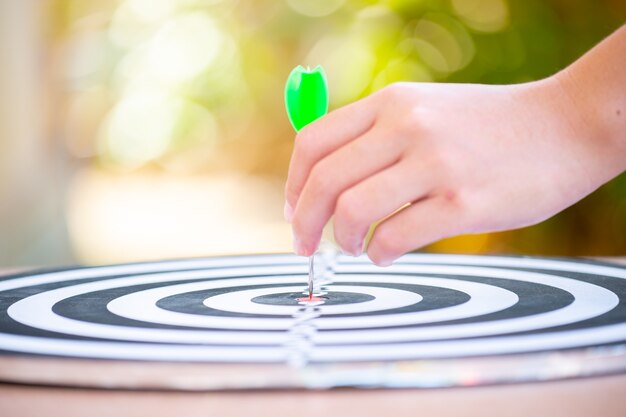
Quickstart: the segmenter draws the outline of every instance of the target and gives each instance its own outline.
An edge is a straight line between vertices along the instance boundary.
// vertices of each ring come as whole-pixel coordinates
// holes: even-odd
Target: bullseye
[[[297,303],[305,303],[303,304],[310,303],[320,303],[324,302],[328,298],[323,297],[319,297],[311,295],[312,296],[306,297],[295,298],[297,299],[295,300],[299,302]]]

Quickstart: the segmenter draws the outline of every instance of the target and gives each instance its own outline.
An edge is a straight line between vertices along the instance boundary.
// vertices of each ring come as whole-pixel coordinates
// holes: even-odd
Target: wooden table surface
[[[259,417],[295,414],[299,417],[346,416],[353,415],[361,417],[376,416],[402,417],[419,415],[438,416],[496,416],[500,417],[529,416],[573,416],[626,416],[626,374],[611,376],[531,383],[465,388],[382,390],[352,389],[321,390],[198,392],[135,391],[86,389],[0,384],[0,416],[57,416],[72,417],[76,416],[101,417],[121,416],[136,417],[175,416],[193,417],[198,416],[254,416]],[[626,264],[626,257],[609,260]]]
[[[561,381],[485,387],[410,390],[379,390],[345,389],[322,391],[297,391],[206,392],[202,393],[92,390],[6,385],[0,387],[0,416],[28,416],[101,417],[122,416],[135,417],[180,416],[188,417],[203,416],[277,416],[293,414],[299,417],[354,416],[398,417],[422,415],[433,416],[488,416],[509,417],[562,416],[573,417],[626,416],[626,375]]]

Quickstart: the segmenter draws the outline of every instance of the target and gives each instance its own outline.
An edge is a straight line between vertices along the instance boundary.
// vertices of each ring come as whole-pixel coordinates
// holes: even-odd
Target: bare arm
[[[562,85],[564,101],[569,102],[565,107],[572,108],[579,120],[572,123],[588,125],[589,137],[581,139],[595,140],[602,149],[598,149],[598,155],[602,160],[596,162],[606,166],[605,182],[626,169],[626,25],[624,25],[578,60],[564,70],[554,76]]]

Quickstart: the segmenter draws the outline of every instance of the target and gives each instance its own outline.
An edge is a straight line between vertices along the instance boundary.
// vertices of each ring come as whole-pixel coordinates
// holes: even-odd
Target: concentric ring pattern
[[[626,268],[578,260],[414,254],[405,256],[390,268],[378,268],[363,258],[340,257],[324,304],[300,305],[296,300],[306,284],[307,260],[289,255],[268,255],[214,258],[37,272],[0,278],[0,349],[1,353],[106,359],[173,361],[177,362],[272,363],[291,362],[295,354],[307,363],[324,363],[451,358],[527,353],[622,344],[626,343]]]

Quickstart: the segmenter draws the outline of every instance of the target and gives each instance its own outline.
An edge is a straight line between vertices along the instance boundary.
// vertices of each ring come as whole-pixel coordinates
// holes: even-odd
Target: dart
[[[300,65],[292,70],[286,82],[285,89],[285,105],[289,119],[292,125],[297,132],[310,123],[318,119],[326,114],[328,110],[328,87],[325,73],[322,67],[319,65],[313,69],[305,68]],[[314,269],[314,254],[309,257],[308,289],[309,295],[309,299],[312,299],[313,291]]]

